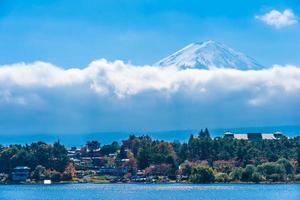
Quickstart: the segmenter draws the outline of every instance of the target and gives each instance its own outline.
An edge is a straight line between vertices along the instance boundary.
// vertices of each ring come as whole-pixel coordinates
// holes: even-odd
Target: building
[[[12,174],[11,172],[11,177],[12,181],[19,182],[25,181],[29,178],[30,174],[30,168],[25,166],[19,166],[14,168]]]
[[[45,180],[43,181],[45,185],[46,184],[47,185],[52,183],[52,181],[50,180]]]
[[[97,171],[97,175],[109,175],[122,176],[126,174],[127,172],[128,174],[128,168],[126,167],[102,167]]]
[[[278,139],[284,137],[285,137],[282,132],[266,133],[239,133],[225,132],[224,134],[224,138],[229,138],[241,140],[259,141],[262,140],[273,140]]]

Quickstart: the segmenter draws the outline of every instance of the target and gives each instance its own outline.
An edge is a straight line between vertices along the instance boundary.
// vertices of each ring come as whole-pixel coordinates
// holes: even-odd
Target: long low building
[[[12,172],[11,175],[12,180],[16,182],[20,182],[25,181],[29,178],[30,174],[30,168],[26,166],[17,166],[19,167],[15,167]]]
[[[266,133],[239,133],[225,132],[224,135],[225,138],[229,138],[241,140],[249,140],[253,141],[262,140],[273,140],[278,139],[284,137],[284,134],[282,132]]]

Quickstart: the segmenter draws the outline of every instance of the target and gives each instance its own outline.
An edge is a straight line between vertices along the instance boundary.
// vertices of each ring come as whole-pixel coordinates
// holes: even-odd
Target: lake
[[[36,200],[40,199],[47,200],[53,199],[62,200],[68,200],[95,199],[100,200],[105,199],[109,200],[120,199],[130,199],[135,200],[139,199],[148,200],[155,200],[159,199],[168,200],[190,200],[194,199],[217,200],[230,200],[241,199],[250,200],[254,199],[273,200],[281,200],[285,199],[292,200],[300,199],[300,184],[281,184],[267,185],[261,184],[257,185],[253,184],[221,184],[201,185],[179,184],[67,184],[63,185],[0,185],[0,200]]]

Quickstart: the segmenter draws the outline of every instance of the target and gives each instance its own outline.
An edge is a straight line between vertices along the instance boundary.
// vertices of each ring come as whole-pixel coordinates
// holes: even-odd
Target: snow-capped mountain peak
[[[204,42],[198,43],[194,43],[190,44],[182,49],[169,56],[154,64],[154,65],[159,66],[175,66],[181,69],[192,68],[204,69],[225,68],[231,68],[243,70],[248,70],[252,69],[254,70],[264,68],[253,59],[249,57],[244,54],[234,50],[228,47],[221,43],[210,40]]]

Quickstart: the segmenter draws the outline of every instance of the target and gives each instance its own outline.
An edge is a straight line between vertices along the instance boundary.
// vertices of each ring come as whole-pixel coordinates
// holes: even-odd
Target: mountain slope
[[[264,67],[257,63],[258,62],[244,54],[234,50],[228,47],[221,43],[210,40],[205,42],[199,43],[193,43],[180,50],[156,63],[153,65],[160,66],[175,66],[181,69],[192,68],[203,69],[226,68],[231,68],[243,70],[249,70],[251,69],[256,70]]]

